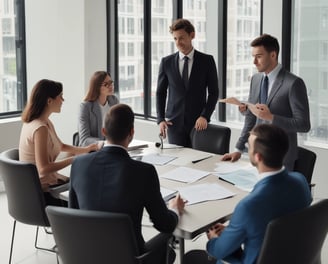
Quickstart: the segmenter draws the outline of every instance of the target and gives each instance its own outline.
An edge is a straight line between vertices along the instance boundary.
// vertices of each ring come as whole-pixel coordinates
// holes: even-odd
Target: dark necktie
[[[264,76],[266,77],[262,80],[260,94],[260,103],[262,104],[266,104],[268,92],[268,76]]]
[[[182,73],[182,77],[186,90],[188,87],[188,62],[189,58],[186,56],[182,59],[184,59],[184,64]]]

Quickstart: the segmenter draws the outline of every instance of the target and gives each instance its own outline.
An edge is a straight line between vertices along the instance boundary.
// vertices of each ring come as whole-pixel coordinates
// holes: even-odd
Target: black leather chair
[[[80,133],[76,132],[73,134],[73,138],[72,142],[73,146],[79,146],[79,134]]]
[[[321,250],[328,231],[328,199],[324,199],[306,208],[301,210],[271,221],[267,227],[263,244],[256,264],[288,264],[292,263],[303,264],[321,264]]]
[[[222,155],[229,152],[231,132],[230,128],[218,125],[208,124],[207,129],[202,131],[196,131],[194,127],[190,134],[191,140],[191,144],[193,149],[199,150]]]
[[[7,197],[8,207],[9,214],[13,217],[14,221],[12,233],[11,245],[10,249],[9,264],[11,263],[12,257],[15,233],[16,223],[17,221],[25,224],[37,226],[36,231],[35,244],[35,248],[54,252],[53,249],[42,248],[37,245],[39,226],[46,227],[50,226],[45,210],[45,201],[39,178],[38,172],[35,165],[28,163],[19,161],[19,154],[18,149],[10,149],[0,153],[0,175],[2,176]]]
[[[295,160],[294,171],[296,171],[302,173],[306,178],[311,189],[316,185],[312,183],[312,177],[315,164],[316,160],[316,154],[312,151],[299,146],[298,147],[298,157],[296,161]]]
[[[140,256],[137,245],[131,220],[129,216],[124,214],[95,211],[51,206],[47,206],[46,210],[53,232],[54,237],[58,248],[58,254],[64,264],[80,264],[103,263],[118,263],[131,264],[142,263],[142,259],[146,258],[148,254],[146,253]]]
[[[217,261],[215,259],[208,255],[206,251],[204,250],[200,250],[196,249],[188,252],[183,256],[183,259],[182,264],[216,264]]]

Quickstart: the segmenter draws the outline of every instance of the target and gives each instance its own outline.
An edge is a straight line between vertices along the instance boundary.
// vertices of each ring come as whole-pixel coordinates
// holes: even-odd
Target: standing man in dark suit
[[[184,202],[179,195],[175,198],[169,201],[168,209],[161,195],[159,181],[157,173],[153,165],[131,159],[126,149],[134,136],[134,114],[129,106],[122,104],[118,104],[111,107],[106,117],[103,132],[107,140],[104,146],[100,151],[92,153],[76,158],[73,163],[71,169],[71,182],[69,200],[70,207],[90,210],[94,210],[123,213],[128,214],[133,222],[138,245],[141,253],[148,251],[153,251],[152,255],[146,263],[164,263],[166,252],[166,245],[179,220],[179,214],[181,214],[184,208]],[[155,228],[161,232],[160,234],[146,243],[142,235],[141,224],[144,207],[146,209]],[[171,260],[172,263],[175,257],[174,250],[170,249],[174,256]]]
[[[256,106],[246,108],[245,105],[240,107],[241,112],[245,112],[245,119],[244,126],[239,139],[236,145],[236,151],[223,156],[221,160],[226,160],[237,161],[245,149],[245,145],[251,130],[256,124],[263,123],[269,123],[281,127],[287,132],[289,140],[289,149],[285,157],[284,164],[288,170],[293,170],[295,161],[297,157],[297,132],[308,132],[311,126],[310,121],[309,106],[306,87],[304,81],[298,77],[284,69],[278,62],[279,46],[277,39],[267,34],[263,34],[251,42],[252,50],[252,55],[254,59],[254,63],[259,72],[252,77],[248,102]],[[260,102],[262,85],[266,76],[268,77],[267,94],[266,98],[264,102]]]
[[[157,122],[160,128],[160,134],[165,138],[167,133],[169,143],[189,147],[191,146],[190,137],[190,132],[194,126],[196,130],[205,130],[216,105],[218,98],[218,79],[216,66],[213,57],[195,50],[192,45],[192,41],[195,36],[195,30],[193,25],[186,19],[177,19],[170,27],[170,32],[173,36],[176,46],[179,51],[162,59],[159,70],[156,98],[157,118]]]

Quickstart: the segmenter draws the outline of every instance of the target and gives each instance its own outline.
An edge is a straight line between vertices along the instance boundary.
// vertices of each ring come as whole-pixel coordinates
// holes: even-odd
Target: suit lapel
[[[101,111],[97,101],[93,101],[95,102],[92,102],[92,108],[91,110],[94,115],[94,119],[96,120],[96,126],[98,127],[98,131],[101,131],[102,126],[102,122],[101,117],[102,119]]]
[[[197,50],[194,50],[193,62],[191,68],[189,79],[189,89],[193,82],[193,77],[196,78],[202,70],[200,66],[203,64],[199,62],[200,56],[199,58],[199,54]],[[197,81],[196,82],[197,84]]]
[[[281,69],[277,76],[276,80],[275,81],[272,86],[272,88],[269,95],[267,102],[267,105],[270,105],[271,102],[277,92],[278,92],[282,85],[283,81],[283,80],[285,73],[283,69]]]
[[[172,71],[176,80],[179,80],[179,86],[185,90],[184,86],[184,82],[182,78],[182,75],[180,74],[179,63],[179,52],[177,52],[174,57],[173,66],[173,67]]]

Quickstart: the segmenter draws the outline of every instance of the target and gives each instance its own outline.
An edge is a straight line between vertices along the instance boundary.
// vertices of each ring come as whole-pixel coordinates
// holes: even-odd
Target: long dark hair
[[[32,121],[40,117],[44,111],[44,110],[47,105],[47,100],[50,98],[54,99],[55,98],[62,93],[63,89],[62,83],[46,79],[42,79],[35,84],[32,90],[30,97],[24,110],[22,114],[22,121],[27,123]]]
[[[100,89],[103,83],[107,76],[111,76],[109,75],[111,74],[105,71],[96,71],[91,78],[89,84],[89,88],[86,96],[84,100],[84,101],[93,102],[97,100],[99,98],[100,94]]]

